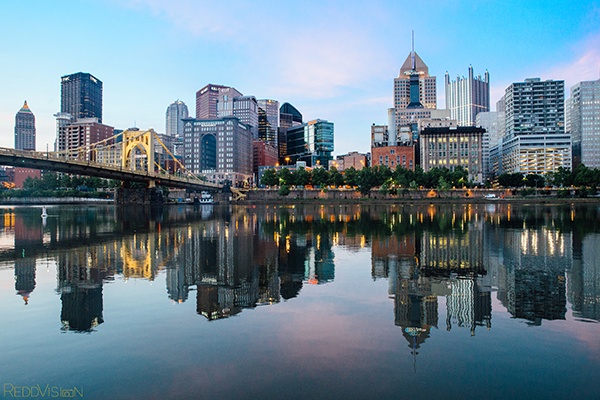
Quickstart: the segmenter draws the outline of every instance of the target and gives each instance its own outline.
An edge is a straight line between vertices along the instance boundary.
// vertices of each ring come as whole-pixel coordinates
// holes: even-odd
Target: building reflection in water
[[[459,329],[474,335],[478,327],[492,329],[492,292],[513,317],[538,326],[543,320],[564,319],[569,302],[576,318],[593,321],[600,321],[600,235],[594,221],[600,220],[599,211],[591,207],[514,207],[501,203],[494,205],[410,206],[366,206],[216,207],[210,213],[188,207],[146,213],[142,210],[108,212],[94,209],[64,211],[66,215],[48,219],[44,228],[36,211],[22,214],[4,210],[4,230],[15,234],[14,249],[0,253],[0,258],[15,260],[15,289],[26,303],[35,287],[35,256],[49,252],[56,261],[58,270],[58,290],[62,303],[61,319],[64,330],[88,332],[103,322],[103,283],[116,278],[153,280],[164,271],[167,297],[176,304],[188,301],[192,290],[196,292],[196,312],[211,321],[239,314],[245,308],[276,304],[299,296],[304,285],[329,283],[335,280],[335,246],[351,251],[370,248],[372,256],[371,274],[373,279],[387,279],[394,304],[395,320],[414,355],[438,326],[440,297],[445,297],[445,330]]]

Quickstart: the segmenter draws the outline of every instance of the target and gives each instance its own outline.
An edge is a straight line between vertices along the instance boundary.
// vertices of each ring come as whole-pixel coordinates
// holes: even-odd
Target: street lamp
[[[285,157],[286,165],[289,165],[290,159],[290,157]]]

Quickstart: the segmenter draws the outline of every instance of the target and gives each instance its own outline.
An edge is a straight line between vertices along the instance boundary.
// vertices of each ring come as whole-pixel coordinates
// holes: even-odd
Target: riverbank
[[[328,189],[291,190],[287,196],[280,196],[277,189],[254,189],[247,192],[245,199],[234,202],[231,204],[250,205],[275,204],[369,204],[420,203],[510,203],[514,202],[523,203],[537,203],[541,204],[581,202],[588,203],[600,202],[600,197],[576,197],[574,193],[567,197],[560,197],[557,190],[539,190],[527,195],[522,195],[511,190],[463,189],[455,189],[443,191],[439,190],[415,189],[407,190],[400,194],[390,194],[373,191],[367,196],[354,190],[338,189]]]
[[[114,204],[114,199],[91,198],[81,197],[16,197],[12,198],[6,198],[0,199],[0,205],[47,205],[70,204]]]

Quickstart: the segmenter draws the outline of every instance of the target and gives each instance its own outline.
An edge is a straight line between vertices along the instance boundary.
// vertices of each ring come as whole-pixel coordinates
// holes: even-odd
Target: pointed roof
[[[429,76],[428,66],[425,64],[415,50],[414,54],[415,58],[415,69],[420,75]],[[405,61],[401,67],[399,77],[405,77],[406,73],[412,70],[412,56],[413,52],[410,52]]]
[[[20,110],[19,112],[23,112],[32,113],[32,112],[28,106],[27,101],[25,101],[23,106]]]

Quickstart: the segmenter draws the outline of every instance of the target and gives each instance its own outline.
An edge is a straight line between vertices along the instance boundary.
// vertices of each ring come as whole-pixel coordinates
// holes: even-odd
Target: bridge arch
[[[123,142],[122,155],[122,168],[134,171],[138,170],[135,157],[137,154],[146,156],[146,165],[145,172],[150,173],[154,173],[154,136],[156,135],[153,129],[142,131],[135,129],[128,129],[122,133]]]

